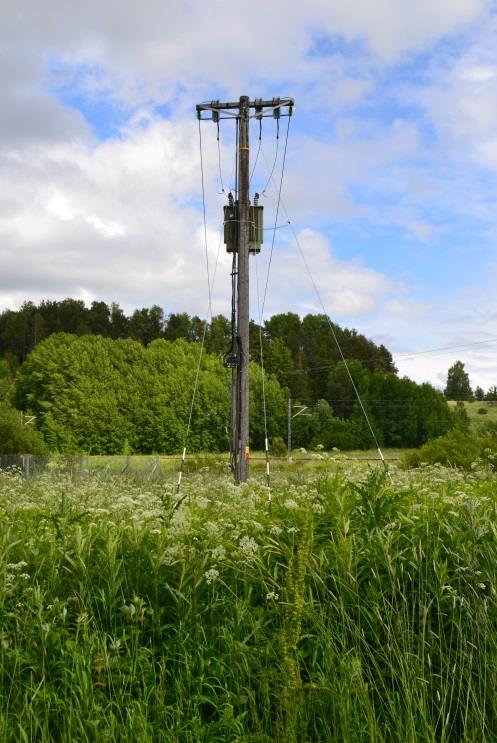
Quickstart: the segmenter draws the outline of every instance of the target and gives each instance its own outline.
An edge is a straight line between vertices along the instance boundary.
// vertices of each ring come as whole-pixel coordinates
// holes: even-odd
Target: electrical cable
[[[291,225],[292,232],[306,270],[324,314],[327,318],[330,329],[353,389],[368,427],[385,470],[388,472],[388,467],[381,449],[375,432],[369,418],[358,389],[356,385],[346,359],[344,355],[332,322],[327,313],[325,307],[311,271],[301,247],[293,225]],[[283,208],[286,214],[286,210],[283,204]]]
[[[370,421],[346,359],[344,355],[339,341],[330,318],[326,311],[325,307],[311,271],[299,242],[297,235],[289,217],[283,201],[281,197],[281,180],[278,198],[278,210],[281,203],[292,232],[295,242],[299,251],[307,273],[315,292],[318,302],[321,306],[324,315],[327,319],[333,338],[343,362],[362,412],[383,465],[386,471],[388,471],[387,465],[375,432]],[[267,166],[267,162],[264,155],[264,150],[262,154]],[[273,234],[273,245],[274,243],[274,232]],[[271,261],[272,251],[271,253],[270,259]]]
[[[211,285],[208,250],[205,189],[202,140],[200,119],[198,123],[199,133],[199,147],[201,174],[202,204],[203,206],[203,228],[206,266],[208,295],[208,311],[207,316],[204,322],[204,329],[200,348],[190,406],[187,426],[185,434],[184,445],[178,473],[178,478],[176,486],[176,493],[179,495],[186,457],[186,453],[190,434],[194,408],[198,386],[208,324],[208,317],[212,321],[212,286],[214,282],[218,264],[221,242],[221,234],[219,241],[215,265]],[[178,501],[174,507],[177,507],[181,501]]]
[[[259,121],[259,143],[257,151],[256,156],[252,170],[249,180],[249,190],[252,183],[253,178],[259,157],[261,149],[262,141],[262,118]]]
[[[221,187],[221,192],[226,195],[223,182],[221,162],[220,138],[220,133],[219,120],[216,121],[217,127],[217,141],[218,157],[219,175]]]
[[[271,511],[272,499],[272,494],[270,486],[270,468],[269,451],[268,436],[267,409],[265,385],[265,373],[263,347],[262,334],[262,319],[259,289],[258,258],[257,253],[255,257],[256,279],[256,289],[259,319],[259,335],[260,361],[262,380],[262,390],[263,412],[265,444],[266,478],[266,484],[268,488],[268,498],[269,508]]]
[[[273,164],[271,168],[269,177],[264,187],[261,192],[261,196],[266,196],[266,191],[272,179],[276,165],[279,149],[279,118],[277,121],[276,149]],[[292,117],[288,117],[287,134],[288,135],[289,122]]]
[[[270,473],[269,454],[266,399],[265,388],[265,378],[264,359],[262,337],[262,328],[264,311],[267,294],[270,272],[275,241],[276,227],[278,218],[285,165],[289,132],[290,121],[290,117],[288,117],[287,127],[283,157],[277,205],[275,216],[275,225],[273,230],[272,239],[265,284],[262,306],[260,302],[258,273],[257,254],[256,255],[256,275],[257,297],[259,316],[259,335],[260,357],[262,376],[262,390],[265,438],[266,476],[266,480],[268,491],[269,508],[271,509],[272,496],[270,486]],[[278,121],[278,139],[279,137],[279,119]]]
[[[284,173],[285,169],[287,149],[291,117],[288,117],[284,148],[280,180],[279,185],[273,232],[266,279],[261,314],[261,325],[264,312],[267,295],[270,271],[273,257],[276,233],[276,227],[278,220],[280,206],[282,202],[281,198]],[[262,150],[263,158],[265,153]],[[270,179],[271,181],[272,173]]]

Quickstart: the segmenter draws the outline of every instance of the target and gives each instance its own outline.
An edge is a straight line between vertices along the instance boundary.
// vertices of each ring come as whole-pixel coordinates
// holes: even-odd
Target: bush
[[[479,408],[477,412],[478,412],[479,415],[486,415],[488,412],[486,408],[482,407],[483,408]]]
[[[285,457],[287,454],[287,446],[282,437],[276,436],[271,439],[270,444],[269,450],[271,455],[277,457]]]
[[[419,449],[405,454],[401,461],[404,467],[418,467],[424,464],[433,464],[437,463],[449,466],[470,470],[473,462],[482,457],[486,458],[483,453],[487,449],[497,453],[497,442],[493,439],[480,437],[466,432],[460,429],[455,429],[444,436],[439,437],[425,444]]]
[[[20,412],[6,405],[0,405],[0,454],[21,454],[25,453],[36,454],[43,454],[48,453],[48,448],[44,441],[40,432],[31,425],[23,427],[21,424]]]

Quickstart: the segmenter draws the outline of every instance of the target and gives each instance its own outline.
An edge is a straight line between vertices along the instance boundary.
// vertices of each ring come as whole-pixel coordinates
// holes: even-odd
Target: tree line
[[[205,340],[205,351],[222,357],[229,352],[231,343],[231,324],[223,315],[214,316],[207,326],[201,318],[184,313],[171,313],[167,317],[159,306],[137,309],[127,317],[117,303],[93,302],[88,308],[83,301],[68,298],[61,301],[44,300],[39,305],[26,301],[19,310],[6,310],[0,314],[0,357],[7,358],[14,367],[21,365],[33,349],[52,334],[63,332],[80,336],[89,334],[114,339],[134,339],[146,345],[157,339],[172,341],[181,339],[191,343]],[[310,314],[301,319],[296,313],[277,314],[264,323],[262,328],[254,322],[250,323],[251,358],[261,365],[297,398],[306,403],[314,403],[325,396],[328,372],[341,358],[335,339],[337,339],[345,357],[360,361],[365,368],[387,372],[396,372],[390,352],[382,345],[378,346],[355,330],[343,329],[330,321],[327,316]]]
[[[222,363],[231,346],[231,328],[228,319],[218,314],[207,326],[200,318],[183,313],[164,314],[160,307],[138,309],[127,318],[118,305],[95,301],[88,307],[77,299],[58,302],[25,303],[19,310],[0,314],[0,352],[3,358],[0,370],[0,402],[35,415],[37,428],[49,449],[70,452],[117,453],[127,449],[140,453],[181,451],[184,442],[198,360],[202,356],[189,443],[191,450],[224,451],[228,448],[230,401],[230,373]],[[369,448],[372,443],[371,431],[355,394],[358,390],[380,445],[412,448],[446,431],[455,423],[442,394],[428,384],[420,385],[397,375],[390,352],[357,332],[332,324],[327,316],[286,313],[273,316],[260,327],[251,321],[251,447],[263,448],[265,436],[262,397],[263,366],[265,378],[268,436],[273,442],[286,441],[288,399],[308,406],[308,416],[295,418],[293,429],[294,446],[333,448]],[[349,361],[346,368],[340,353]]]

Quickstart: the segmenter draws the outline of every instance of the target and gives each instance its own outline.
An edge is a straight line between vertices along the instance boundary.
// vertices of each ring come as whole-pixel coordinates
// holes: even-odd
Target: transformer
[[[231,192],[228,196],[228,205],[223,206],[224,222],[224,242],[228,253],[232,253],[237,251],[239,235],[239,211],[238,202],[233,199]],[[260,253],[261,245],[263,242],[263,207],[258,204],[259,194],[255,193],[254,204],[249,206],[249,217],[250,221],[249,230],[249,253],[253,255]]]

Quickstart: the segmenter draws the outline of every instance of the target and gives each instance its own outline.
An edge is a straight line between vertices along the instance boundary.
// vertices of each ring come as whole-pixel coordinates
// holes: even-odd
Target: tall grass
[[[63,476],[48,476],[27,483],[16,473],[0,475],[0,706],[0,742],[37,741],[243,742],[461,742],[497,740],[497,490],[494,472],[480,468],[468,476],[436,466],[415,473],[394,472],[390,481],[378,470],[302,477],[276,487],[270,512],[265,488],[255,482],[239,489],[223,478],[204,475],[186,483],[181,502],[158,483],[138,484],[117,477],[74,482]]]

